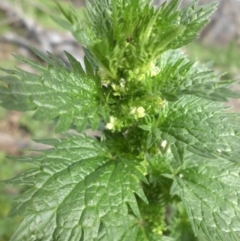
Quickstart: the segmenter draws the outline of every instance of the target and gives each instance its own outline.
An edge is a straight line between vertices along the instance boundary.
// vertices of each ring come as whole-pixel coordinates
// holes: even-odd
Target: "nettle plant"
[[[16,159],[22,162],[34,164],[33,168],[6,182],[14,184],[31,186],[26,192],[16,199],[16,204],[10,214],[24,217],[22,222],[12,237],[11,241],[125,241],[158,240],[173,241],[216,240],[227,241],[240,240],[240,167],[239,163],[240,147],[240,129],[237,120],[238,114],[228,112],[221,102],[240,96],[228,89],[232,81],[225,81],[206,66],[190,60],[179,49],[194,40],[201,29],[207,22],[216,5],[210,4],[198,7],[195,1],[183,8],[179,8],[180,1],[176,0],[154,7],[149,0],[94,0],[86,2],[86,15],[84,19],[78,17],[73,8],[66,10],[59,6],[65,18],[54,18],[58,23],[71,31],[85,50],[84,67],[71,54],[65,52],[70,64],[65,64],[51,53],[45,54],[33,49],[34,53],[46,63],[43,64],[16,56],[18,60],[31,66],[35,73],[18,69],[10,70],[2,69],[8,75],[1,77],[0,96],[2,106],[8,109],[22,111],[35,110],[33,118],[40,121],[49,120],[56,120],[56,133],[62,133],[62,138],[37,141],[53,146],[37,155],[25,155]],[[98,130],[99,136],[87,135],[86,129]],[[68,129],[76,129],[73,135]]]

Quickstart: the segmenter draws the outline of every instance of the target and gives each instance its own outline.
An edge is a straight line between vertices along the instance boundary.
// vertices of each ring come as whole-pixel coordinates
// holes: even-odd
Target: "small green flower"
[[[114,132],[115,131],[120,131],[122,129],[123,125],[122,121],[117,118],[113,116],[110,116],[110,122],[106,124],[105,128]]]
[[[116,125],[115,120],[116,118],[112,116],[110,116],[110,122],[106,124],[106,129],[110,130],[114,130],[115,128],[115,123]]]
[[[118,85],[114,83],[111,84],[112,88],[114,92],[113,95],[116,96],[121,96],[121,94],[125,93],[127,89],[126,89],[125,85],[126,83],[125,79],[121,78],[120,81],[119,85]]]
[[[136,119],[141,118],[142,118],[146,115],[145,110],[143,107],[132,107],[130,113],[132,116],[133,114]]]
[[[138,107],[136,111],[138,118],[143,118],[145,115],[145,109],[142,107]]]

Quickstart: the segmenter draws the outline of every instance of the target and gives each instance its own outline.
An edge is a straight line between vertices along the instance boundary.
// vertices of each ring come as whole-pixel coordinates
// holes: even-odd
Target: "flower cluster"
[[[145,110],[143,107],[132,107],[130,113],[132,115],[136,118],[134,119],[142,118],[146,115]]]
[[[110,116],[110,120],[109,121],[106,125],[106,129],[113,131],[120,131],[122,128],[127,126],[127,123],[125,123],[121,120],[118,118],[114,116]],[[145,117],[146,113],[145,114],[145,109],[141,106],[139,107],[131,107],[129,114],[130,119],[132,119],[132,115],[134,118],[134,120],[139,120],[137,119]]]

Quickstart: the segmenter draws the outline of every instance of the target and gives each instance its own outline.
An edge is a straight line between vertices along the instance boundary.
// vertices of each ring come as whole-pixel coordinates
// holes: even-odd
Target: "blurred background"
[[[53,0],[0,0],[0,67],[5,68],[10,68],[17,67],[32,71],[29,67],[15,61],[11,53],[18,54],[31,58],[35,58],[31,54],[29,46],[33,46],[42,51],[48,51],[67,61],[63,53],[64,49],[69,52],[82,62],[83,53],[81,48],[71,35],[51,20],[50,15],[60,15]],[[230,79],[240,80],[240,1],[234,0],[219,0],[218,10],[213,14],[210,22],[202,32],[197,40],[186,47],[186,51],[190,58],[205,62],[211,63],[217,73],[226,73],[223,78]],[[14,111],[9,111],[5,110],[0,107],[0,180],[10,178],[30,167],[29,166],[9,160],[5,156],[17,156],[23,154],[19,149],[28,147],[41,148],[45,148],[39,144],[36,144],[30,141],[31,138],[43,138],[53,136],[53,123],[38,122],[31,119],[32,112],[21,113]],[[11,219],[6,218],[15,197],[24,191],[25,187],[16,187],[8,185],[7,186],[0,182],[0,241],[7,241],[20,220],[19,218]],[[60,0],[61,4],[67,7],[70,1],[76,8],[78,13],[82,14],[81,7],[85,5],[83,0]],[[240,102],[237,100],[231,100],[229,104],[232,105],[235,110],[240,111]],[[211,0],[200,0],[199,4],[211,2]],[[188,4],[192,0],[183,0],[182,5]],[[239,85],[235,84],[232,89],[240,90]],[[162,0],[155,0],[154,4],[160,4]]]

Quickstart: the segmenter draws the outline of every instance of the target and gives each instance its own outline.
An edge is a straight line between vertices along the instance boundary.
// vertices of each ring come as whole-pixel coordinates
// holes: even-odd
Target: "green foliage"
[[[180,196],[186,209],[195,234],[202,231],[206,236],[207,240],[225,240],[227,241],[238,240],[240,236],[239,227],[240,223],[239,202],[239,163],[235,163],[224,160],[219,160],[215,162],[209,162],[209,160],[196,157],[195,158],[194,162],[191,155],[185,161],[189,163],[182,169],[180,175],[174,177],[174,182],[171,191],[172,194],[176,194]]]
[[[21,161],[38,164],[38,168],[31,169],[23,174],[8,181],[8,183],[15,184],[30,185],[32,188],[28,190],[25,194],[17,199],[17,204],[10,214],[26,215],[28,216],[19,227],[12,239],[13,240],[29,240],[29,233],[35,230],[34,235],[36,240],[80,240],[83,235],[85,241],[94,239],[101,240],[120,240],[121,237],[127,237],[136,224],[135,218],[131,215],[128,215],[128,205],[136,216],[140,218],[140,214],[134,194],[135,193],[147,202],[138,181],[146,179],[132,162],[128,165],[129,160],[122,158],[116,158],[113,162],[113,157],[97,141],[89,137],[77,136],[70,136],[66,139],[56,140],[41,140],[41,143],[53,145],[54,149],[43,152],[41,156],[31,157],[24,157]]]
[[[88,120],[92,123],[93,128],[97,128],[99,124],[99,113],[105,113],[98,104],[99,102],[101,88],[100,79],[95,77],[99,79],[98,83],[93,80],[94,76],[93,71],[89,67],[89,72],[85,74],[79,62],[78,62],[69,54],[67,54],[72,67],[71,70],[61,61],[48,52],[48,56],[41,53],[34,49],[35,54],[48,63],[47,67],[41,65],[33,61],[26,60],[18,56],[15,57],[21,61],[28,64],[37,71],[41,72],[41,75],[30,73],[26,71],[18,70],[11,71],[5,70],[15,76],[10,76],[2,77],[2,80],[9,84],[7,87],[3,86],[0,88],[2,104],[3,107],[21,111],[32,110],[37,109],[33,117],[38,120],[50,120],[59,117],[58,123],[55,130],[58,132],[67,131],[73,123],[79,128],[86,124]],[[82,120],[87,114],[93,112],[86,120]],[[86,59],[85,63],[88,64],[88,60]]]
[[[57,120],[55,131],[63,134],[62,139],[37,140],[53,147],[34,156],[28,154],[16,160],[37,165],[35,167],[6,182],[13,184],[29,185],[29,190],[16,199],[16,204],[9,215],[22,215],[23,221],[12,237],[11,241],[36,241],[40,240],[85,241],[95,240],[128,241],[148,241],[239,240],[240,213],[238,207],[240,192],[238,188],[240,167],[239,162],[239,129],[237,121],[238,115],[228,113],[221,103],[232,97],[236,98],[240,95],[228,89],[232,81],[223,80],[206,66],[190,60],[178,49],[195,39],[199,31],[207,22],[209,15],[215,8],[214,3],[198,7],[195,2],[179,10],[179,0],[173,0],[158,7],[153,7],[148,0],[140,0],[126,1],[94,0],[87,2],[85,21],[78,17],[74,9],[67,10],[58,5],[66,20],[54,17],[55,21],[72,32],[85,49],[84,68],[72,55],[65,53],[69,60],[69,67],[50,53],[44,54],[33,48],[34,53],[46,63],[44,65],[16,56],[18,60],[28,64],[35,70],[34,74],[19,69],[11,70],[2,69],[7,75],[1,77],[0,94],[0,104],[6,108],[24,111],[31,110],[35,111],[33,118],[40,120]],[[88,128],[101,130],[101,138],[78,133],[74,134],[66,133],[71,127],[82,133]]]

